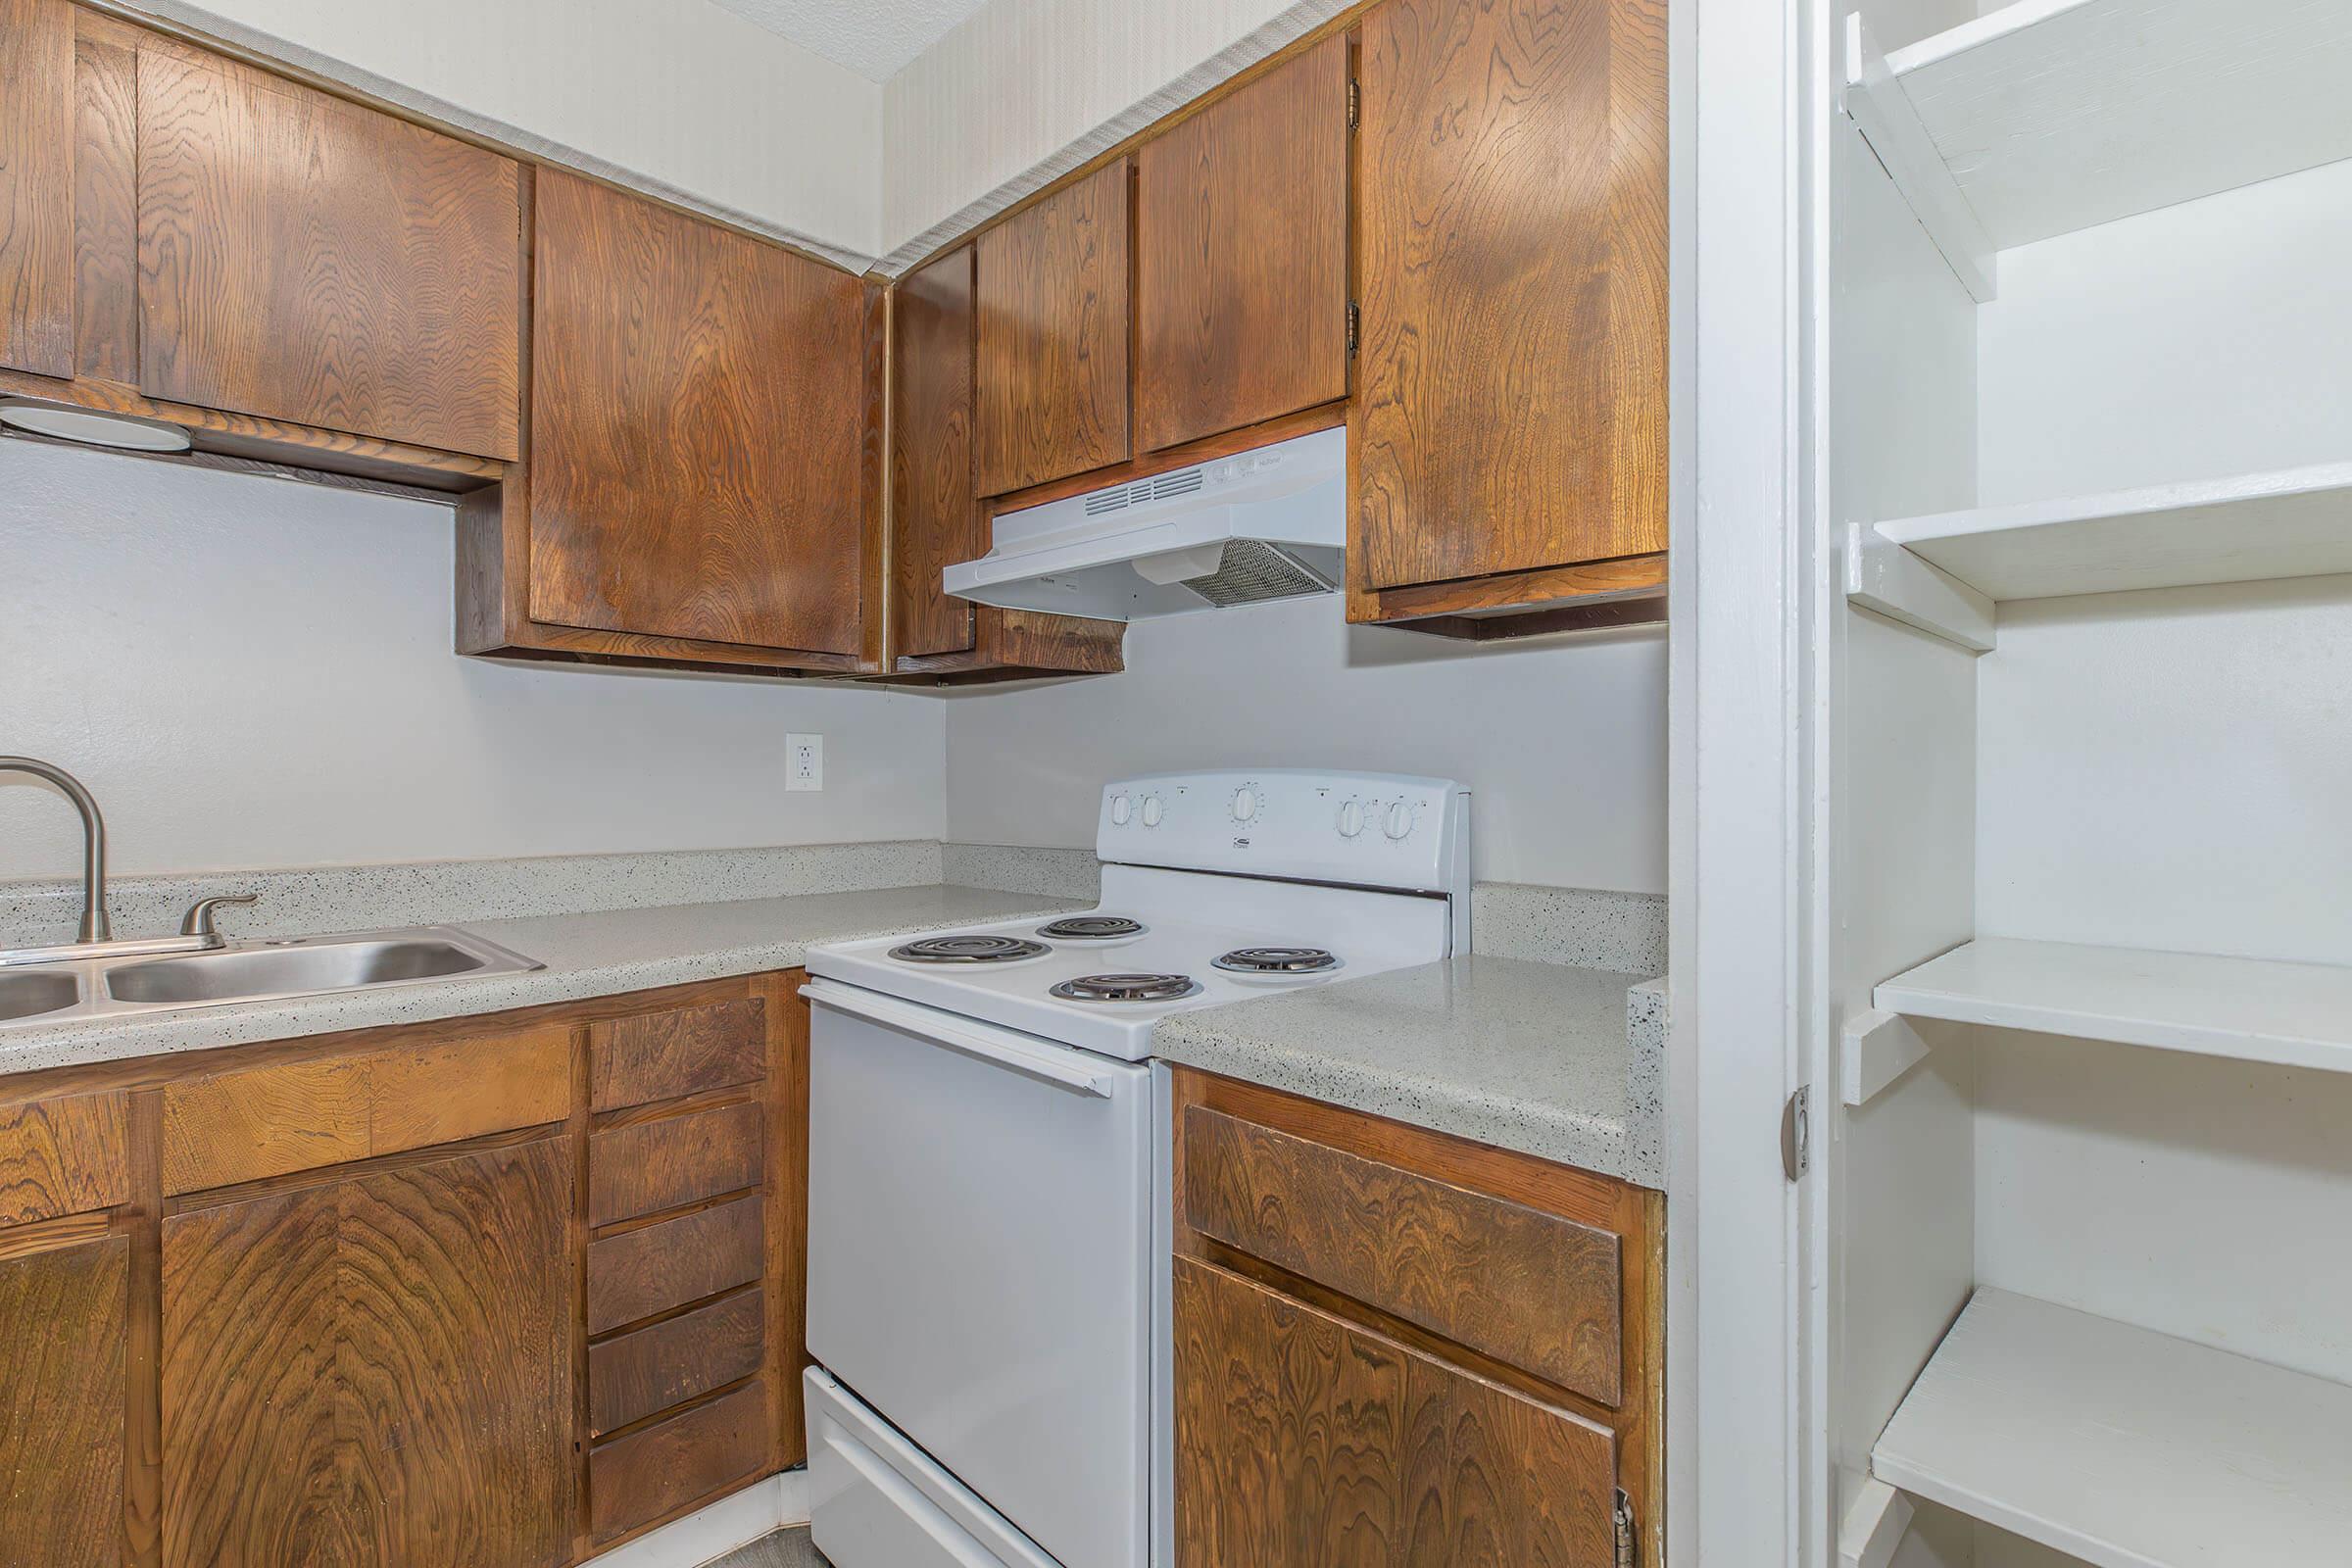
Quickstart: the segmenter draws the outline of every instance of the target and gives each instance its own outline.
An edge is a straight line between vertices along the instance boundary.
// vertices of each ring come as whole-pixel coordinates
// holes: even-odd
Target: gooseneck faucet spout
[[[66,770],[32,758],[0,755],[0,773],[18,772],[44,779],[65,793],[80,814],[84,835],[84,902],[78,940],[83,944],[111,941],[111,928],[106,906],[105,873],[105,827],[99,807],[87,789]]]

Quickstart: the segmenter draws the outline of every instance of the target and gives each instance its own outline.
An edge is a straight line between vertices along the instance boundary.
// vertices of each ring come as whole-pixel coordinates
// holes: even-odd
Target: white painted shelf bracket
[[[1915,1510],[1910,1497],[1874,1477],[1863,1477],[1852,1489],[1852,1495],[1841,1519],[1838,1542],[1839,1568],[1886,1568],[1907,1533]],[[1858,1479],[1847,1475],[1849,1485]]]
[[[1846,1019],[1842,1030],[1839,1072],[1841,1101],[1848,1106],[1860,1106],[1869,1102],[1931,1054],[1935,1044],[1908,1017],[1875,1006]]]
[[[1989,652],[1995,647],[1995,602],[1926,562],[1906,548],[1887,539],[1871,523],[1856,523],[1849,526],[1845,556],[1846,594],[1851,602],[1977,653]]]
[[[1997,252],[1901,84],[1875,44],[1859,11],[1845,17],[1843,106],[1965,289],[1977,303],[1990,303],[1997,295]]]

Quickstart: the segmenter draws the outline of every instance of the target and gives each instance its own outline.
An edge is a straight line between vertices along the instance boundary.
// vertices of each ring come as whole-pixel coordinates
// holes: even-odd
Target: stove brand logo
[[[1240,849],[1247,849],[1251,847],[1251,841],[1249,837],[1238,836],[1233,839],[1233,847]]]

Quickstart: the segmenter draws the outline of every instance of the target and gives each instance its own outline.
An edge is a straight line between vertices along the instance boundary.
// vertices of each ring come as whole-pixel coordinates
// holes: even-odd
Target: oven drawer
[[[935,1463],[823,1371],[812,1367],[806,1375],[811,1536],[817,1549],[845,1564],[889,1564],[893,1568],[1059,1568],[1054,1561],[975,1494]]]

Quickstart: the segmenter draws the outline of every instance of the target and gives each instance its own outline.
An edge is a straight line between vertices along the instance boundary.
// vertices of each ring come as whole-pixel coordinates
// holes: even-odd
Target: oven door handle
[[[1080,1096],[1109,1100],[1113,1091],[1112,1078],[1065,1058],[1078,1053],[1037,1044],[1018,1033],[820,978],[808,981],[800,991],[810,1002],[907,1032],[929,1042]]]

